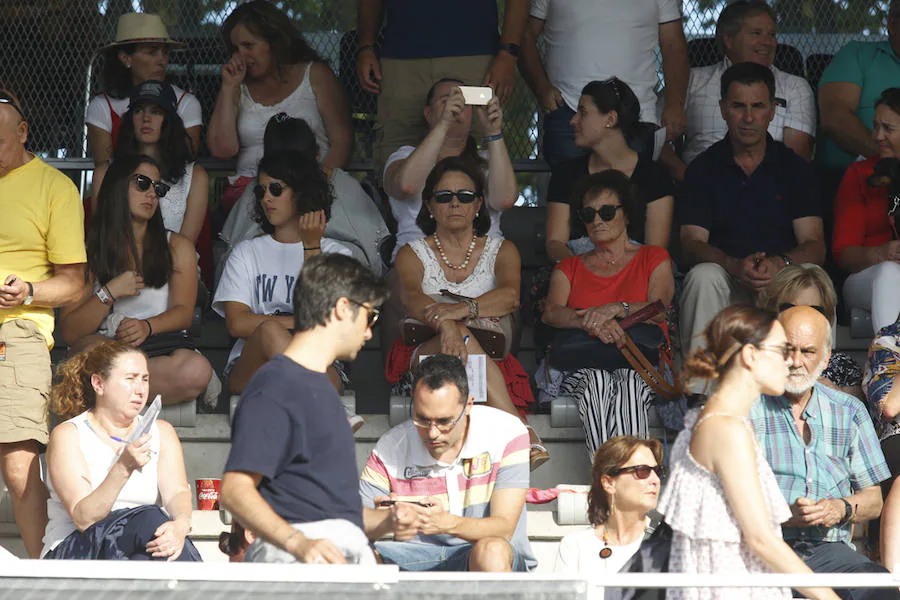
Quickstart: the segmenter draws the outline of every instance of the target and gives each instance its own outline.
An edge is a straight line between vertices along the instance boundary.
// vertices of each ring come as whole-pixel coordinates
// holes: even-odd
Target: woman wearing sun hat
[[[97,166],[106,164],[112,154],[121,117],[129,109],[129,94],[132,88],[149,80],[164,80],[169,60],[168,56],[170,49],[186,47],[184,43],[170,39],[166,26],[158,14],[128,13],[119,17],[115,41],[99,50],[104,59],[97,86],[103,91],[92,99],[87,110],[86,120],[90,150]],[[202,124],[202,114],[200,104],[194,95],[173,85],[177,104],[177,111],[191,140],[191,152],[196,153],[200,139]]]

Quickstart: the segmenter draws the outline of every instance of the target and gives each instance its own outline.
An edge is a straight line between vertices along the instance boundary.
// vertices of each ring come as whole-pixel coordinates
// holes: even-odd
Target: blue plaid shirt
[[[784,496],[790,505],[802,496],[816,501],[826,498],[846,497],[889,478],[890,474],[871,420],[862,402],[852,396],[817,383],[814,388],[812,396],[803,414],[811,433],[810,444],[806,445],[794,424],[790,402],[784,397],[762,396],[751,409],[750,416],[757,436]],[[843,542],[851,544],[850,524],[844,526],[799,528],[783,527],[783,537],[787,540],[799,538],[814,541]]]

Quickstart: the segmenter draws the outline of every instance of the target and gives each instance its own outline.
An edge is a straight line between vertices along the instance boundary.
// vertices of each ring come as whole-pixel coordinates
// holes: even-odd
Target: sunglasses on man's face
[[[267,187],[260,185],[256,185],[253,191],[255,196],[258,201],[260,201],[264,198],[267,188],[272,197],[279,197],[283,193],[284,187],[280,182],[272,182]]]
[[[154,181],[146,175],[140,174],[134,174],[133,179],[139,192],[147,192],[152,185],[158,198],[163,198],[168,192],[171,186],[161,181]]]
[[[786,302],[778,304],[777,311],[779,314],[785,311],[798,305],[792,303]],[[818,305],[808,305],[809,307],[814,309],[819,312],[828,319],[824,306]]]
[[[451,203],[454,197],[462,204],[471,204],[477,200],[478,196],[474,191],[462,190],[456,192],[448,190],[441,190],[433,193],[433,199],[435,203],[446,204]]]
[[[0,104],[7,104],[13,108],[19,113],[23,120],[25,119],[24,114],[20,108],[17,103],[10,95],[5,92],[0,91]]]
[[[614,477],[626,473],[631,473],[635,479],[643,480],[648,478],[651,472],[655,472],[660,479],[665,475],[665,468],[661,465],[650,466],[641,464],[617,469],[611,472],[610,475]]]
[[[605,205],[597,209],[588,206],[582,207],[579,211],[579,216],[585,224],[592,224],[597,216],[599,216],[603,222],[608,222],[613,220],[616,216],[617,210],[624,207],[621,205]]]

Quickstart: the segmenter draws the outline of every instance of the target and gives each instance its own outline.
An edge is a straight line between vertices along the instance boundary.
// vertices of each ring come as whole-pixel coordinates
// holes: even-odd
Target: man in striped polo
[[[420,363],[413,391],[412,419],[390,430],[379,440],[363,471],[360,484],[366,534],[373,540],[392,532],[395,540],[375,542],[375,548],[383,561],[409,571],[531,571],[537,564],[527,539],[524,495],[529,485],[529,446],[527,430],[516,417],[486,406],[473,406],[464,367],[457,357],[439,354]]]

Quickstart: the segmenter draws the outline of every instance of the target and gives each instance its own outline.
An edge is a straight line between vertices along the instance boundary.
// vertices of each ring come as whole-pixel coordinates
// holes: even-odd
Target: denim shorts
[[[375,543],[375,548],[386,564],[395,564],[399,566],[401,571],[468,571],[468,558],[474,544],[468,543],[448,546],[417,542],[406,542],[384,541]],[[513,552],[513,572],[527,572],[525,557],[515,547],[511,545]]]

